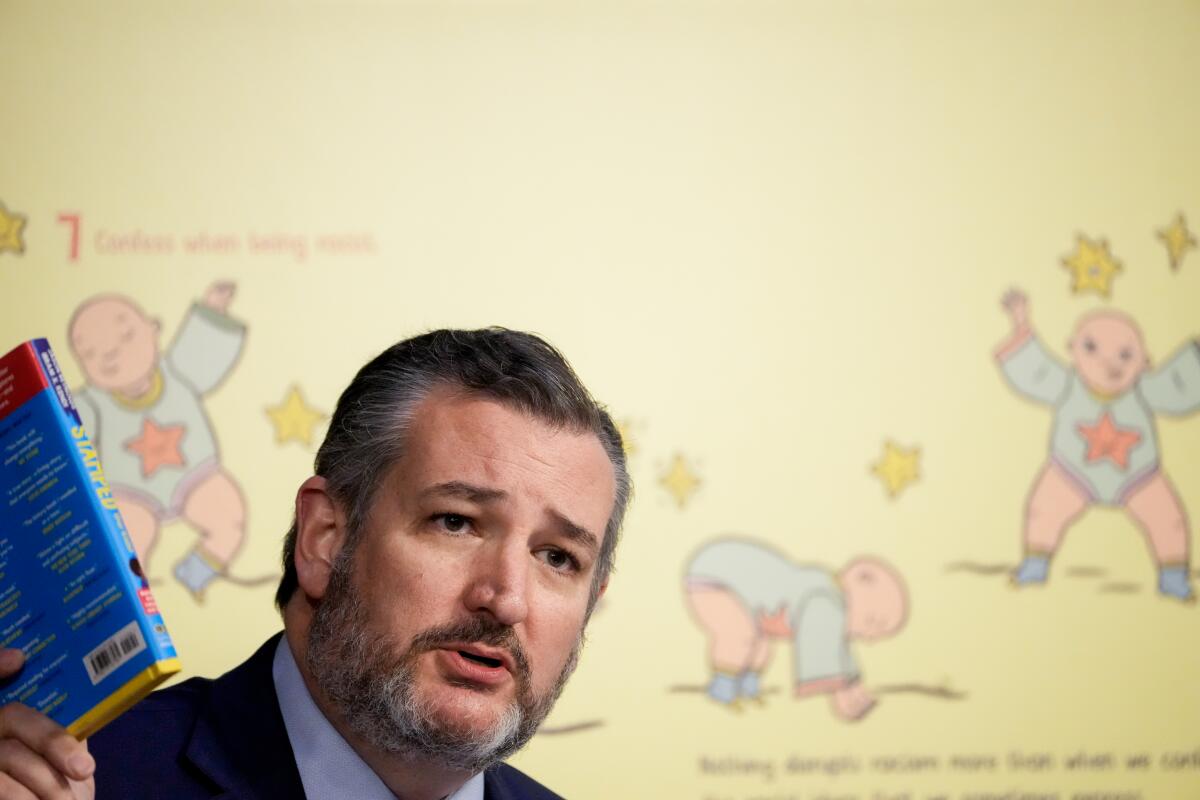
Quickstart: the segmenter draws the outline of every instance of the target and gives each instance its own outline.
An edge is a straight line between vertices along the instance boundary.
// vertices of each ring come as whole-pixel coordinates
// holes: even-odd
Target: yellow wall
[[[165,344],[189,304],[217,279],[237,282],[231,313],[250,327],[237,369],[205,402],[228,468],[249,497],[249,538],[232,571],[245,578],[274,572],[296,485],[308,474],[315,446],[277,442],[267,413],[293,385],[326,414],[358,365],[391,342],[434,326],[502,325],[538,331],[562,348],[631,434],[636,494],[610,595],[594,619],[582,666],[548,724],[604,723],[581,732],[539,736],[515,762],[568,797],[794,798],[983,792],[1121,790],[1152,798],[1200,797],[1200,766],[1171,771],[1157,762],[1162,753],[1200,754],[1200,610],[1159,597],[1141,536],[1121,510],[1092,510],[1072,529],[1046,588],[1014,592],[1003,578],[947,569],[957,562],[1012,565],[1020,555],[1021,504],[1045,453],[1051,414],[1010,392],[990,356],[1009,326],[998,301],[1014,285],[1029,293],[1035,324],[1058,353],[1082,312],[1109,305],[1134,315],[1160,360],[1200,333],[1200,250],[1172,270],[1159,232],[1180,215],[1200,231],[1199,3],[839,3],[7,3],[0,4],[0,205],[25,219],[22,253],[0,251],[0,342],[49,336],[75,386],[83,380],[64,339],[70,312],[92,293],[122,292],[162,320]],[[965,700],[893,692],[861,723],[838,722],[823,700],[792,700],[788,648],[776,648],[767,706],[737,715],[690,690],[708,681],[702,634],[685,612],[680,578],[687,558],[701,543],[730,532],[767,540],[796,559],[836,568],[857,552],[886,556],[908,579],[912,620],[897,638],[858,649],[868,687],[914,684],[965,693]],[[270,588],[215,584],[197,604],[170,576],[196,534],[180,522],[166,527],[149,572],[189,674],[219,674],[277,628]],[[1163,463],[1192,514],[1200,514],[1200,418],[1160,421]],[[1106,242],[1121,265],[1110,298],[1072,291],[1064,266],[1080,235]],[[887,440],[920,449],[920,478],[891,500],[871,470]],[[1076,752],[1152,755],[1150,770],[1072,774],[1061,762]],[[835,778],[788,775],[788,758],[857,756],[863,771]],[[111,235],[136,232],[173,238],[174,254],[112,254]],[[311,247],[306,258],[248,251],[248,236],[298,236]],[[704,758],[771,761],[775,779],[705,772]],[[678,454],[701,483],[682,506],[660,481]],[[237,253],[187,254],[181,242],[200,232],[235,236]],[[961,753],[997,755],[999,768],[984,776],[949,770],[945,759]],[[341,256],[311,249],[327,233],[373,241],[373,251]],[[938,756],[937,772],[881,773],[889,756]],[[1008,769],[1009,753],[1052,753],[1059,766],[1037,774]],[[70,261],[64,211],[82,216],[79,260]],[[1101,568],[1104,578],[1078,577],[1077,567]]]

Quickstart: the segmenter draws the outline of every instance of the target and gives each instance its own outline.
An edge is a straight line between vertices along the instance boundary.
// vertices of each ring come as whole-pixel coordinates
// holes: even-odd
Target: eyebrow
[[[423,498],[438,496],[447,496],[456,497],[479,503],[485,503],[503,499],[507,497],[507,493],[501,490],[478,486],[460,481],[449,481],[426,488],[419,495]]]
[[[597,537],[587,529],[575,523],[560,513],[554,510],[550,510],[551,517],[556,521],[564,535],[569,539],[593,553],[599,552],[599,543]]]
[[[508,497],[505,491],[471,484],[461,481],[450,481],[431,486],[421,491],[420,495],[422,499],[433,497],[455,497],[482,504],[504,499]],[[599,541],[596,535],[556,510],[551,509],[548,513],[566,538],[594,553],[599,552]]]

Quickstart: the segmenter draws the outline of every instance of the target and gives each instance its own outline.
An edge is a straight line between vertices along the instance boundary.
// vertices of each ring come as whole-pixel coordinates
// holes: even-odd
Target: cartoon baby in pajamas
[[[219,385],[236,363],[244,341],[246,326],[226,314],[235,289],[231,283],[217,283],[188,311],[171,346],[162,354],[159,349],[160,325],[126,297],[108,294],[91,298],[77,308],[69,324],[69,343],[87,378],[87,386],[74,392],[85,427],[96,444],[136,551],[144,562],[149,558],[162,523],[182,516],[201,534],[194,549],[173,569],[175,577],[198,599],[213,580],[223,574],[244,540],[245,504],[237,482],[220,464],[217,442],[203,406],[203,396]]]
[[[1068,344],[1071,366],[1065,365],[1048,352],[1030,326],[1027,296],[1012,290],[1002,300],[1014,326],[1011,334],[995,353],[1003,374],[1014,389],[1030,399],[1055,409],[1048,458],[1029,493],[1024,520],[1024,558],[1011,577],[1017,586],[1039,585],[1047,580],[1050,560],[1059,547],[1067,527],[1092,505],[1123,507],[1143,530],[1158,568],[1158,591],[1165,596],[1187,601],[1194,599],[1189,577],[1189,534],[1187,517],[1178,495],[1161,466],[1155,414],[1184,415],[1200,409],[1200,343],[1189,342],[1160,368],[1152,371],[1139,326],[1124,314],[1110,310],[1096,311],[1081,318]]]

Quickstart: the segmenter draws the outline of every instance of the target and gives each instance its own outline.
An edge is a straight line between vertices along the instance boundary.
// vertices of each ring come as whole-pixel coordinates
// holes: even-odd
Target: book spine
[[[82,476],[84,485],[92,487],[90,498],[96,509],[96,516],[105,532],[104,539],[121,576],[128,596],[136,599],[132,606],[144,639],[156,661],[176,658],[176,652],[148,584],[145,580],[129,533],[119,512],[116,499],[103,473],[96,448],[88,436],[53,352],[46,339],[36,339],[30,343],[37,358],[38,366],[57,400],[64,429],[72,441],[75,455],[73,463]]]

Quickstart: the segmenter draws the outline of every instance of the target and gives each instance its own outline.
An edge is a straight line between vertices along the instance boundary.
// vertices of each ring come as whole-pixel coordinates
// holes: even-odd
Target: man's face
[[[1102,394],[1114,395],[1123,393],[1133,387],[1148,364],[1140,332],[1133,323],[1121,315],[1109,313],[1101,313],[1084,318],[1079,325],[1070,343],[1071,357],[1076,370],[1087,387]]]
[[[91,385],[106,391],[120,391],[145,380],[152,372],[158,360],[158,324],[147,318],[132,304],[119,298],[106,297],[91,301],[77,312],[69,333],[71,346]]]
[[[588,610],[590,589],[604,532],[615,499],[613,468],[596,436],[556,429],[493,401],[437,389],[417,408],[402,457],[381,481],[357,546],[340,579],[336,573],[312,623],[309,662],[318,683],[342,709],[353,727],[383,749],[406,750],[418,739],[425,755],[474,770],[522,745],[545,715],[574,664]]]

